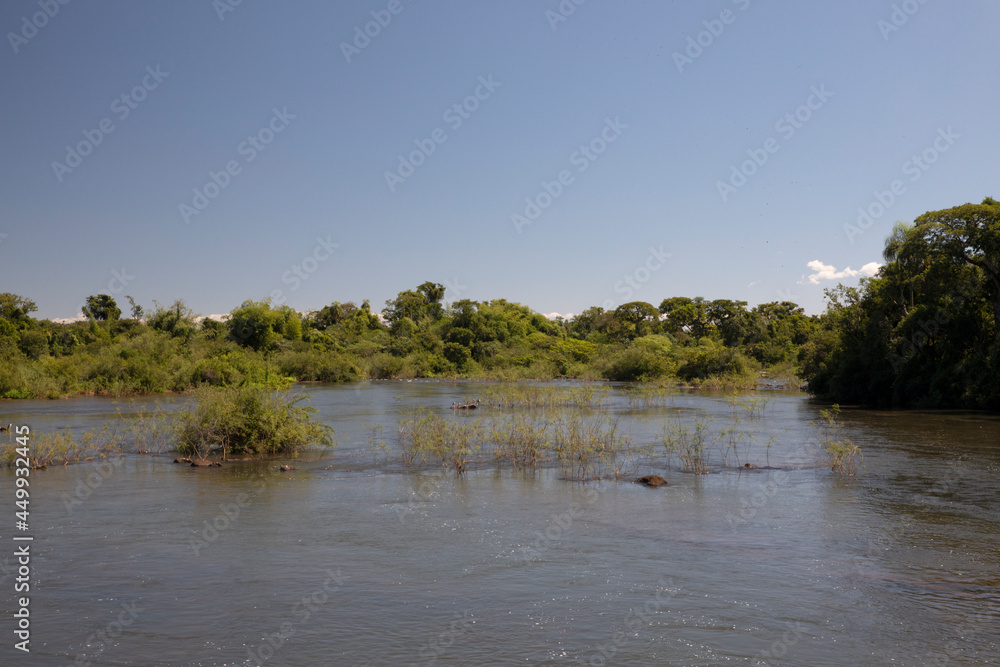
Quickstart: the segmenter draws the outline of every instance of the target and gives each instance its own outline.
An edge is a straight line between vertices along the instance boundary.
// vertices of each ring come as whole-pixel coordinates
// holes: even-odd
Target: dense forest
[[[813,394],[845,404],[1000,409],[1000,204],[988,197],[983,203],[927,213],[910,224],[897,223],[885,244],[885,267],[858,286],[827,289],[828,307],[822,316],[807,316],[794,302],[771,302],[749,308],[747,302],[671,296],[657,305],[636,301],[608,310],[593,306],[570,320],[552,319],[507,300],[444,302],[445,287],[428,281],[389,300],[379,316],[368,304],[335,303],[305,314],[264,301],[245,301],[223,322],[197,316],[180,301],[146,310],[128,297],[130,312],[125,314],[111,295],[87,297],[84,321],[62,324],[31,317],[37,306],[29,297],[0,293],[0,398],[59,397],[87,392],[113,396],[188,390],[203,386],[284,386],[294,381],[345,381],[365,379],[469,377],[500,380],[568,378],[671,382],[714,387],[754,387],[761,376],[806,381]]]

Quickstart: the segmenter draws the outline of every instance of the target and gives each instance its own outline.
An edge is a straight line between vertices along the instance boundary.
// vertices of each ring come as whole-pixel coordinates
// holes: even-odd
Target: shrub
[[[315,408],[297,405],[305,396],[292,397],[287,393],[278,393],[259,387],[245,386],[232,388],[204,388],[196,392],[197,405],[177,415],[178,448],[181,453],[204,457],[214,450],[220,450],[224,458],[231,455],[258,457],[281,455],[294,456],[303,448],[312,444],[332,446],[332,429],[326,425],[312,420]]]
[[[603,373],[608,380],[631,381],[649,381],[669,374],[672,369],[672,364],[668,358],[664,356],[639,347],[629,347],[614,355]]]

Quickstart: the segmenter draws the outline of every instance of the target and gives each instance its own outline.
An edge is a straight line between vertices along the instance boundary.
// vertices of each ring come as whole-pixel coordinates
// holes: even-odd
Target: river
[[[166,455],[127,455],[123,459],[31,471],[30,655],[15,649],[16,583],[14,473],[0,471],[2,563],[0,590],[3,624],[0,664],[9,665],[734,665],[903,665],[994,664],[1000,656],[1000,418],[973,413],[843,410],[840,434],[861,447],[864,462],[856,477],[843,477],[822,464],[816,426],[822,406],[797,391],[748,392],[768,399],[760,414],[740,421],[756,443],[740,456],[755,468],[714,465],[706,475],[693,475],[667,463],[657,436],[665,423],[711,422],[716,430],[734,427],[734,403],[721,394],[679,391],[657,406],[627,401],[618,386],[598,412],[611,416],[636,444],[653,444],[653,455],[639,458],[634,474],[660,473],[669,484],[656,490],[625,480],[570,481],[558,466],[530,473],[479,465],[462,476],[435,466],[406,469],[395,452],[399,412],[424,407],[451,419],[488,419],[498,411],[489,407],[458,414],[448,406],[478,396],[482,383],[394,382],[299,386],[322,419],[336,429],[335,451],[293,462],[298,470],[280,473],[277,462],[235,463],[212,469],[177,465]],[[62,401],[2,401],[0,422],[30,425],[33,431],[96,428],[139,405],[172,401],[147,397],[135,403],[84,397]]]

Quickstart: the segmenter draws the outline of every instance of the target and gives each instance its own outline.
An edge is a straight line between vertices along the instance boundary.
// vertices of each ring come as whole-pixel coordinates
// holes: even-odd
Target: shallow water
[[[1000,652],[1000,419],[976,414],[844,411],[845,433],[865,452],[862,472],[847,480],[818,465],[815,422],[821,407],[799,392],[766,392],[770,400],[761,418],[741,421],[756,434],[749,462],[776,469],[718,469],[701,477],[668,468],[661,447],[634,472],[662,474],[670,484],[654,491],[626,481],[572,482],[556,467],[529,474],[480,466],[463,477],[432,467],[406,471],[394,453],[398,411],[426,407],[456,419],[484,419],[495,413],[489,408],[454,415],[447,406],[476,396],[484,385],[417,381],[304,386],[300,388],[338,434],[335,452],[298,461],[294,472],[280,473],[275,462],[236,464],[220,469],[191,469],[163,456],[130,455],[119,465],[80,464],[31,473],[31,655],[14,650],[13,472],[0,471],[0,504],[11,509],[0,530],[3,547],[0,600],[5,628],[0,663],[35,665],[308,665],[471,664],[870,665],[993,664]],[[616,399],[603,408],[637,444],[654,443],[665,420],[712,419],[717,429],[731,423],[732,407],[722,395],[677,392],[664,407],[631,407],[615,390]],[[126,402],[82,397],[70,400],[2,402],[0,422],[28,423],[34,431],[93,428],[133,408]]]

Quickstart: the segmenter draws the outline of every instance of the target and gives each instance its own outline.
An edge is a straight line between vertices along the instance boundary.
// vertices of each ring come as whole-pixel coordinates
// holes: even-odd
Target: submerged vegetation
[[[292,397],[287,392],[278,393],[262,388],[244,386],[232,388],[205,388],[198,391],[196,405],[177,414],[174,419],[179,453],[204,459],[217,452],[224,461],[231,456],[258,458],[275,456],[294,457],[304,448],[312,445],[332,446],[332,428],[311,418],[316,408],[299,405],[305,396]]]
[[[584,481],[609,476],[617,478],[629,473],[626,469],[628,457],[636,453],[628,437],[617,434],[617,422],[607,417],[587,417],[575,412],[561,417],[548,413],[504,415],[471,420],[456,419],[423,410],[401,417],[399,421],[399,440],[402,459],[405,465],[438,464],[462,474],[473,465],[509,465],[518,470],[532,470],[554,463],[562,469],[566,478]]]
[[[202,388],[195,392],[196,400],[181,409],[168,412],[161,407],[151,410],[144,406],[136,407],[105,424],[102,429],[73,433],[69,431],[50,433],[33,431],[29,435],[32,467],[38,468],[97,460],[130,453],[143,454],[164,454],[174,452],[199,459],[239,457],[253,459],[272,457],[294,457],[307,447],[333,447],[333,431],[329,426],[312,418],[316,408],[299,404],[305,397],[258,387],[245,386],[234,388]],[[0,441],[0,464],[11,466],[16,458],[17,439],[11,434],[2,434]]]

